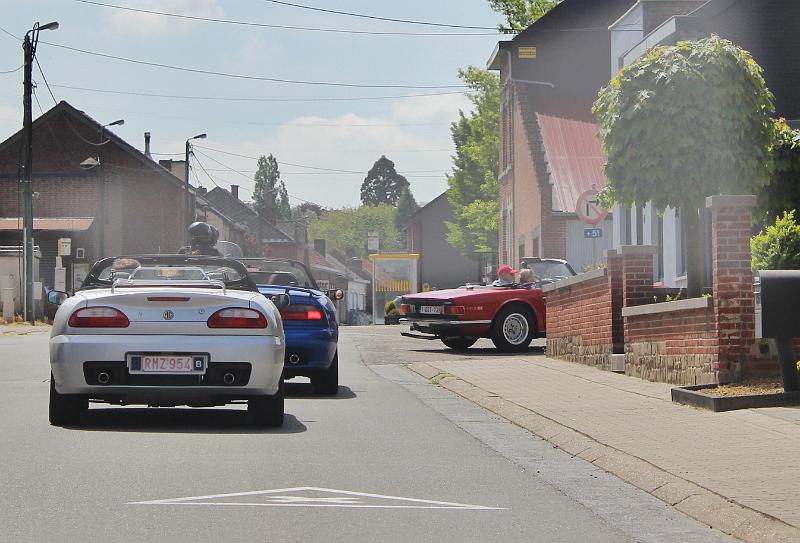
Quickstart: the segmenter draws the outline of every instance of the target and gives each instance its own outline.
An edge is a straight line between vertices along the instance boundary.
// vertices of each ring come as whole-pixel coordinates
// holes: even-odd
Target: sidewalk
[[[671,403],[669,386],[531,354],[515,357],[459,357],[451,359],[409,363],[408,368],[514,422],[571,454],[585,459],[671,504],[688,515],[746,541],[800,541],[800,408],[777,408],[713,413]]]
[[[51,327],[49,324],[38,324],[34,327],[27,323],[16,323],[14,324],[0,324],[0,336],[17,335],[25,335],[33,333],[50,333]]]

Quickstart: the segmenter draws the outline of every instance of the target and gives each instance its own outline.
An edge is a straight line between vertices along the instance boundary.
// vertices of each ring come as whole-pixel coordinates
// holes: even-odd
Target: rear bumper
[[[285,347],[282,338],[274,336],[182,336],[160,335],[61,335],[50,338],[50,361],[56,389],[61,394],[79,394],[102,400],[112,398],[130,403],[169,403],[210,398],[222,399],[276,394],[283,369]],[[170,384],[171,375],[162,380],[148,374],[147,384],[105,385],[89,384],[84,370],[86,363],[125,363],[128,352],[179,352],[207,354],[209,362],[219,368],[229,364],[232,369],[249,363],[250,371],[246,385],[241,386]]]
[[[309,376],[316,371],[327,369],[330,365],[337,350],[338,335],[329,329],[311,329],[299,327],[295,328],[288,326],[284,330],[286,337],[286,355],[284,367],[284,375],[288,378],[296,376]]]

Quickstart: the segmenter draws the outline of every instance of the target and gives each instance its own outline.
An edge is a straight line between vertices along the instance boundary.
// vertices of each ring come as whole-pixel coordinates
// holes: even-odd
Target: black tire
[[[311,383],[315,394],[321,396],[333,396],[337,394],[339,385],[338,376],[338,350],[334,355],[333,359],[329,367],[325,370],[319,372],[311,377]]]
[[[284,417],[284,389],[283,378],[279,382],[279,387],[276,394],[257,397],[248,400],[248,412],[252,415],[254,423],[258,426],[268,428],[279,427],[283,425]]]
[[[519,352],[527,349],[536,333],[536,327],[535,318],[530,310],[518,304],[514,304],[505,307],[500,310],[495,318],[492,328],[491,337],[493,343],[500,350],[506,352]]]
[[[55,382],[51,373],[50,386],[49,409],[49,421],[51,425],[58,426],[76,426],[80,424],[81,415],[88,410],[88,399],[84,397],[76,395],[66,395],[58,393],[55,387]]]
[[[457,351],[461,351],[469,349],[473,345],[477,342],[478,338],[477,337],[461,336],[457,336],[455,337],[451,337],[441,338],[442,343],[449,348]]]

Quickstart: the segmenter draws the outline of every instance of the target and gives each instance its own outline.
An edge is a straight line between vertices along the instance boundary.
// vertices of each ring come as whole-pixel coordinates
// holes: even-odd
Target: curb
[[[570,454],[583,459],[648,493],[694,519],[734,537],[752,543],[775,542],[787,543],[800,541],[800,529],[760,512],[744,506],[692,482],[674,475],[642,459],[601,443],[589,436],[502,398],[455,376],[446,373],[426,363],[413,363],[405,366],[410,370],[435,383],[497,414]]]

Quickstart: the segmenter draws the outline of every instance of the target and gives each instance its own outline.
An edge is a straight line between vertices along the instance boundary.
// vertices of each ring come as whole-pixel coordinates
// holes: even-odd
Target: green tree
[[[497,173],[499,168],[499,77],[494,73],[473,67],[459,70],[459,76],[470,88],[469,97],[475,109],[467,115],[459,111],[459,120],[451,124],[451,132],[455,147],[455,153],[452,174],[448,176],[448,187],[447,196],[454,215],[454,221],[446,223],[448,231],[447,238],[449,243],[467,257],[475,258],[478,251],[496,252],[499,244],[498,232],[499,218]]]
[[[381,204],[374,206],[363,206],[356,208],[347,208],[326,211],[320,218],[311,221],[309,225],[309,239],[326,239],[328,248],[337,249],[346,253],[352,253],[362,257],[366,255],[367,233],[373,231],[378,232],[382,250],[394,250],[401,249],[400,245],[398,231],[395,223],[396,209],[388,204]]]
[[[554,7],[559,4],[561,0],[489,0],[490,6],[496,11],[506,16],[506,24],[498,24],[498,31],[505,33],[517,33],[523,31],[535,21],[541,17]]]
[[[784,119],[777,119],[776,124],[776,142],[773,153],[775,164],[773,175],[769,183],[759,194],[760,221],[766,224],[772,223],[785,212],[800,209],[800,130],[790,128]]]
[[[387,204],[396,206],[403,190],[410,185],[406,178],[396,172],[394,163],[383,155],[374,164],[368,173],[361,186],[361,200],[364,205],[371,206],[382,204]]]
[[[288,199],[288,194],[284,183],[281,177],[276,158],[271,153],[268,158],[262,155],[258,160],[256,173],[254,177],[255,185],[253,199],[254,207],[261,217],[268,218],[273,216],[278,220],[283,220],[291,217],[291,211]]]
[[[701,294],[705,272],[699,212],[707,196],[717,194],[748,194],[764,186],[770,178],[774,129],[772,96],[765,85],[762,71],[750,54],[726,40],[713,36],[696,42],[681,42],[674,46],[655,48],[621,71],[599,95],[593,109],[599,123],[599,135],[608,158],[605,168],[611,198],[625,205],[642,204],[650,200],[658,211],[669,207],[680,208],[687,234],[688,294],[694,298]]]
[[[410,187],[406,187],[401,193],[397,206],[396,219],[396,225],[399,230],[407,226],[415,213],[419,210],[419,206],[412,193]]]
[[[752,270],[771,270],[790,269],[795,270],[800,269],[800,228],[795,219],[794,210],[782,213],[784,214],[777,218],[774,224],[767,227],[751,239]]]

